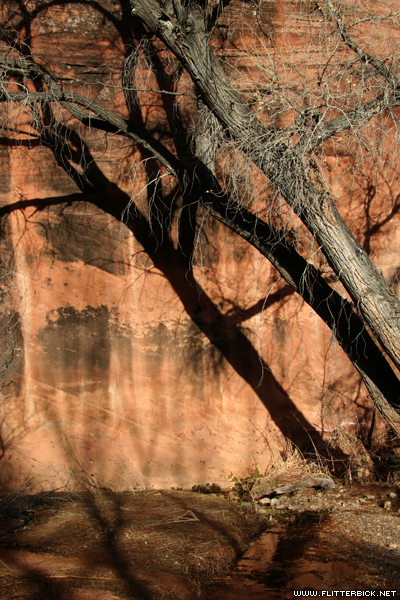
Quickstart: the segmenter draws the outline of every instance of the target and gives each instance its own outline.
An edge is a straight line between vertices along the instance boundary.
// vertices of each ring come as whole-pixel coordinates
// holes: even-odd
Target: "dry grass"
[[[33,517],[27,524],[11,518],[11,527],[5,526],[0,541],[0,584],[5,586],[0,593],[5,600],[17,598],[72,598],[69,592],[77,587],[87,590],[108,591],[117,596],[150,598],[154,600],[169,600],[186,597],[202,597],[204,584],[226,573],[234,562],[244,551],[253,535],[267,528],[269,521],[242,507],[230,506],[227,500],[206,494],[196,494],[188,492],[147,490],[133,494],[105,491],[101,493],[59,494],[52,493],[30,496],[19,491],[3,501],[4,515],[11,515],[32,508]]]
[[[282,478],[291,477],[295,478],[310,474],[316,475],[319,474],[329,474],[329,468],[326,461],[319,453],[314,445],[314,455],[312,459],[306,459],[298,447],[290,440],[286,439],[284,449],[280,450],[270,447],[271,459],[271,465],[265,474],[265,477],[281,481]]]
[[[56,490],[41,492],[34,494],[30,493],[32,488],[37,483],[32,479],[27,479],[23,484],[0,500],[0,522],[23,517],[28,513],[33,511],[38,507],[71,501],[73,498],[73,494],[60,493]]]
[[[374,471],[374,465],[371,457],[360,438],[352,430],[346,430],[341,426],[328,433],[328,439],[331,448],[340,450],[345,456],[345,460],[341,460],[343,467],[342,477],[349,483],[356,481],[360,482],[372,479]],[[335,464],[332,458],[332,464]]]
[[[264,475],[256,480],[251,490],[251,494],[253,498],[261,495],[264,491],[286,483],[294,483],[306,475],[329,475],[329,468],[315,448],[316,460],[307,460],[302,453],[291,440],[286,439],[283,450],[268,444],[271,458],[271,463]]]

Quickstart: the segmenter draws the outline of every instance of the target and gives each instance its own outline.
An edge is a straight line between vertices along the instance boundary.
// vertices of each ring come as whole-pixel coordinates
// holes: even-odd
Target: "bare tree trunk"
[[[155,35],[159,37],[176,56],[189,73],[202,99],[243,152],[262,170],[311,232],[334,271],[352,299],[358,311],[396,366],[400,369],[400,301],[388,286],[384,278],[366,254],[349,229],[339,213],[332,198],[324,188],[303,146],[288,146],[285,132],[272,132],[265,128],[232,87],[210,47],[205,6],[201,1],[183,2],[179,0],[163,8],[156,0],[131,0],[133,15],[139,17]],[[359,116],[352,114],[351,119],[365,119],[365,111],[359,111]],[[343,130],[349,127],[350,116],[343,124]],[[397,96],[392,102],[397,103]],[[338,121],[335,125],[337,131]]]
[[[369,334],[359,316],[355,314],[349,302],[343,298],[327,284],[315,267],[309,264],[291,247],[279,240],[279,234],[267,224],[257,218],[249,211],[232,203],[222,193],[215,193],[205,204],[211,214],[256,247],[277,269],[282,276],[320,317],[332,331],[340,345],[354,365],[361,376],[376,406],[395,433],[400,437],[400,421],[399,406],[400,384],[389,364]]]

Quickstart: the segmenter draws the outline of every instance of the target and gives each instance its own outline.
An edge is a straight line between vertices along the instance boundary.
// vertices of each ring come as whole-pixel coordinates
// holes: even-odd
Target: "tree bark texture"
[[[189,73],[203,101],[217,118],[229,136],[234,139],[237,145],[263,172],[310,231],[319,245],[327,260],[352,299],[357,311],[376,337],[395,365],[400,369],[400,301],[387,284],[383,276],[369,258],[351,232],[338,211],[333,199],[324,187],[314,170],[303,145],[289,145],[285,131],[270,131],[254,116],[249,107],[234,90],[210,47],[206,13],[203,3],[194,1],[183,4],[178,0],[163,6],[156,0],[131,0],[133,15],[141,19],[153,34],[157,35],[175,55]],[[397,96],[391,98],[391,103],[398,103]],[[348,121],[344,121],[343,129],[349,127]],[[361,111],[359,119],[363,118]]]

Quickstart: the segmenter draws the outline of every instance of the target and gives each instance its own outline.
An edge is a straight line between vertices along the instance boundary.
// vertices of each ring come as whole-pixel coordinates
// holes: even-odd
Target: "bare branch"
[[[376,70],[384,79],[388,83],[392,89],[396,89],[398,87],[398,83],[389,68],[379,59],[377,57],[367,53],[348,35],[347,28],[339,11],[333,4],[332,0],[325,0],[325,3],[328,8],[329,14],[337,26],[341,37],[344,42],[357,56],[360,61],[373,66]]]
[[[310,152],[325,141],[341,132],[354,128],[359,128],[378,115],[382,114],[386,110],[392,110],[400,105],[400,92],[389,94],[384,93],[364,105],[359,106],[354,110],[347,112],[327,122],[322,121],[321,123],[315,126],[312,132],[302,137],[297,146],[305,151]]]
[[[270,131],[254,116],[249,107],[233,88],[212,51],[202,21],[197,21],[194,14],[189,14],[187,27],[181,27],[174,16],[165,18],[156,0],[131,0],[133,13],[141,19],[153,33],[160,38],[181,62],[190,74],[204,101],[239,147],[269,179],[289,205],[301,219],[317,241],[328,262],[361,312],[365,320],[395,364],[400,368],[400,301],[390,289],[382,275],[365,254],[338,211],[332,198],[302,149],[289,148],[283,133]],[[356,279],[352,270],[342,268],[343,261],[346,265],[354,265],[357,273]],[[375,309],[379,303],[380,315]]]

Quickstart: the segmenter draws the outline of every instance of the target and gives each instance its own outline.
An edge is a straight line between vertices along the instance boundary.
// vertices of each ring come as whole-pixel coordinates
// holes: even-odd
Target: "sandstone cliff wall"
[[[2,488],[13,488],[27,477],[35,477],[38,486],[78,485],[84,480],[121,489],[143,485],[185,487],[201,482],[224,483],[231,474],[243,476],[257,465],[261,472],[270,461],[273,449],[284,447],[284,437],[301,444],[309,434],[316,440],[342,423],[369,423],[370,407],[354,370],[321,321],[279,279],[276,273],[256,251],[223,227],[206,218],[192,278],[178,255],[173,214],[170,239],[162,242],[143,217],[134,227],[126,225],[125,211],[134,189],[137,208],[145,213],[146,197],[141,150],[119,138],[70,122],[70,150],[83,153],[86,164],[70,162],[92,183],[94,192],[84,196],[57,159],[54,146],[39,143],[28,133],[19,145],[8,139],[1,144],[1,204],[12,208],[6,218],[16,266],[15,292],[18,297],[20,362],[15,370],[14,396],[3,401],[1,432],[3,448],[0,475]],[[163,102],[156,93],[142,92],[140,116],[137,107],[130,110],[119,86],[120,68],[127,54],[126,30],[116,27],[106,13],[121,19],[121,6],[104,3],[104,10],[77,4],[50,7],[32,20],[30,36],[33,55],[53,72],[124,115],[140,119],[167,139]],[[371,251],[389,279],[396,276],[399,242],[395,214],[369,240]],[[365,216],[361,183],[359,199],[353,194],[351,202],[339,189],[343,205],[362,239]],[[266,3],[260,18],[277,37],[285,17],[283,5]],[[252,68],[243,49],[249,32],[236,27],[231,51],[247,71]],[[390,210],[381,200],[373,205],[374,219],[383,221]],[[193,102],[190,98],[181,112],[181,123],[189,127]],[[326,158],[346,168],[347,156]],[[301,46],[301,37],[293,30],[291,44]],[[226,18],[237,19],[235,6]]]

